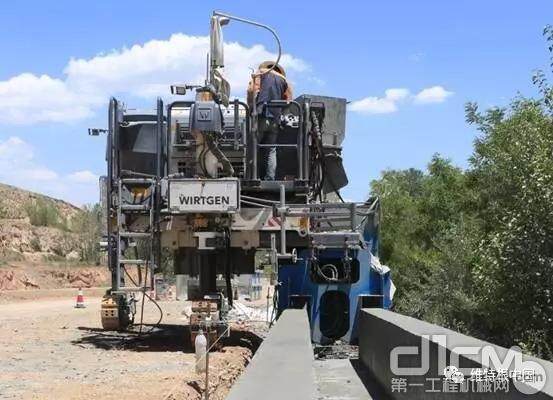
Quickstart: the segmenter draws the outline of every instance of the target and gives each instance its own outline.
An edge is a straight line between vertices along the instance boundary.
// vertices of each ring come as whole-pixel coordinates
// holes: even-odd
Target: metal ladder
[[[155,178],[119,178],[118,183],[117,228],[117,259],[115,293],[121,293],[153,290],[154,284],[154,277],[155,263],[154,252],[155,228],[154,224],[155,212],[155,203],[157,182]],[[137,184],[148,185],[149,201],[145,204],[125,204],[122,193],[124,184]],[[135,258],[137,259],[124,258],[123,251],[123,241],[126,239],[144,239],[148,249],[148,253],[145,259]],[[122,273],[126,265],[146,266],[145,272],[149,273],[149,282],[146,282],[145,276],[134,286],[127,284],[121,287],[121,281]],[[127,228],[124,216],[129,213],[149,216],[144,230],[138,231],[133,231]]]

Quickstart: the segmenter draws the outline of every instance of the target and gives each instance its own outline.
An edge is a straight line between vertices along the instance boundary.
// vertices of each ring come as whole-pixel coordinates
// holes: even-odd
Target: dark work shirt
[[[282,109],[273,107],[269,108],[263,106],[263,104],[273,100],[282,100],[287,89],[288,85],[285,79],[270,72],[261,75],[260,88],[259,92],[257,95],[256,103],[257,113],[269,118],[279,118]]]

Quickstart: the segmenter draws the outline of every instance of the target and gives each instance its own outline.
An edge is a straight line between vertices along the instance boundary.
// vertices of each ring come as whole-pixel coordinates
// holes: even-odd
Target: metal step
[[[148,211],[151,209],[150,205],[145,205],[139,204],[135,205],[127,204],[122,204],[120,207],[121,211]]]
[[[153,178],[122,178],[120,179],[121,183],[134,184],[142,184],[147,183],[151,184],[155,183],[155,179]]]
[[[139,259],[120,259],[119,262],[121,264],[130,264],[143,265],[147,264],[147,260]]]
[[[152,233],[146,232],[126,232],[122,231],[124,232],[119,232],[119,236],[121,237],[134,238],[148,238],[152,237]]]

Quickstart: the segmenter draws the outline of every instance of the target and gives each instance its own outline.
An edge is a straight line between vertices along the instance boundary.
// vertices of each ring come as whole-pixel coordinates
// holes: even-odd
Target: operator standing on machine
[[[258,128],[259,140],[261,144],[275,145],[278,140],[278,134],[280,130],[280,123],[281,109],[277,107],[266,107],[265,104],[274,100],[292,100],[292,89],[287,81],[284,69],[278,64],[271,70],[267,72],[275,63],[272,61],[265,61],[259,65],[258,71],[254,75],[248,86],[247,95],[248,105],[252,108],[255,100],[256,112],[258,119]],[[264,180],[274,181],[275,179],[277,164],[277,150],[275,146],[270,146],[263,149],[262,153],[265,170]]]

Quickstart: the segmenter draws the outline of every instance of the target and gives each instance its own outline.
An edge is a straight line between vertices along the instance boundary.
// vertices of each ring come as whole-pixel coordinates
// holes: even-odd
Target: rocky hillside
[[[61,215],[66,215],[71,218],[83,211],[80,208],[62,200],[56,199],[43,195],[24,190],[16,187],[0,183],[0,218],[5,219],[18,220],[28,218],[26,210],[27,205],[32,201],[42,200],[54,205]]]
[[[34,289],[49,289],[108,286],[110,281],[109,269],[103,267],[82,265],[76,266],[69,263],[48,263],[47,265],[39,263],[29,263],[25,261],[11,261],[7,265],[0,267],[0,305],[7,295],[4,291]],[[132,276],[136,276],[135,272],[131,270]]]
[[[20,261],[60,261],[64,259],[77,261],[83,259],[85,255],[84,248],[96,239],[92,237],[95,228],[87,221],[88,211],[79,208],[64,201],[24,190],[8,185],[0,184],[0,261]]]

